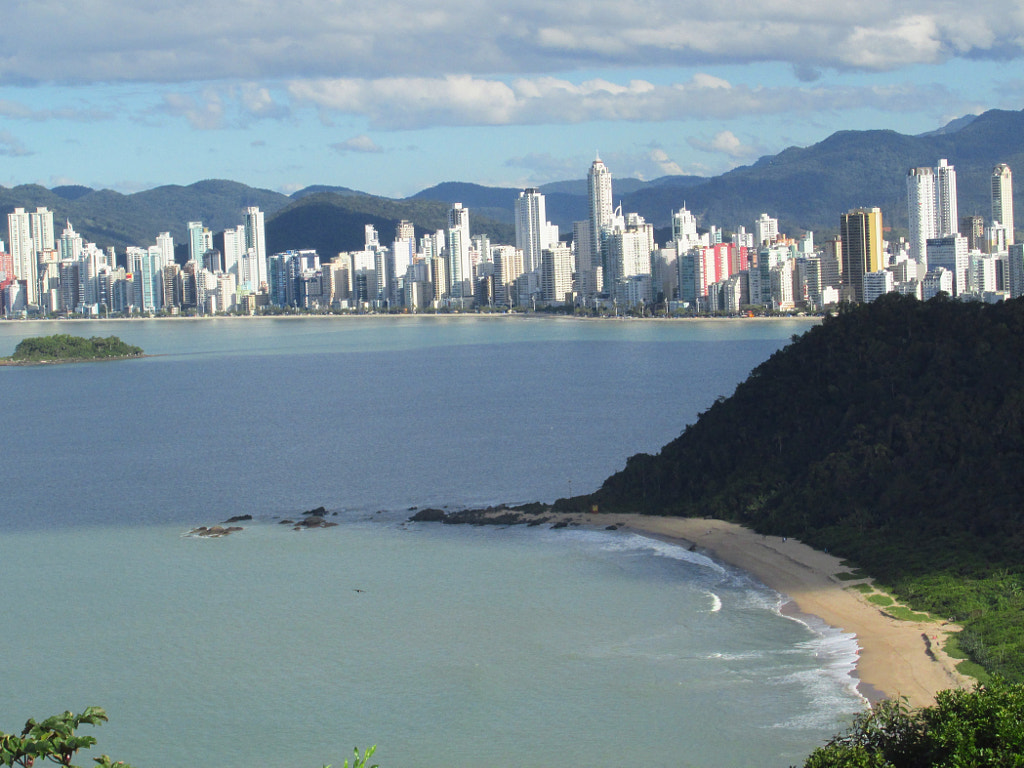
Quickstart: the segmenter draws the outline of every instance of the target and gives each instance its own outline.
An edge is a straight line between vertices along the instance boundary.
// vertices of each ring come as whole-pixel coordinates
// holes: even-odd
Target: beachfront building
[[[590,266],[588,270],[592,275],[599,272],[602,276],[601,289],[608,290],[604,282],[612,279],[605,252],[604,241],[612,225],[614,214],[612,194],[612,174],[598,156],[593,163],[588,174],[588,235],[585,241],[579,244],[584,246],[584,250],[578,249],[577,253],[581,268]]]

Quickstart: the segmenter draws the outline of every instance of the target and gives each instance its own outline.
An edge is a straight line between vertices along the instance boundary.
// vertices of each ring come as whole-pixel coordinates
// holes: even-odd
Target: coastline
[[[727,564],[747,572],[788,599],[781,613],[798,619],[801,614],[814,616],[828,625],[855,635],[860,650],[856,666],[857,689],[869,701],[904,696],[913,708],[934,704],[936,692],[950,688],[970,688],[974,681],[956,670],[956,662],[942,650],[946,635],[960,628],[944,622],[918,622],[894,619],[852,586],[870,579],[840,579],[839,574],[852,572],[839,558],[793,539],[762,535],[734,523],[714,519],[667,517],[636,514],[528,512],[497,509],[473,512],[460,522],[482,524],[545,524],[563,527],[567,525],[603,528],[611,526],[683,546],[697,548]]]
[[[859,690],[870,702],[883,697],[905,697],[912,707],[933,705],[936,693],[947,688],[970,687],[974,681],[955,670],[956,661],[942,651],[945,635],[959,628],[945,623],[904,621],[887,615],[852,586],[868,579],[841,580],[838,575],[852,571],[839,558],[812,548],[795,539],[760,535],[737,524],[698,518],[675,518],[640,515],[613,515],[632,531],[684,544],[693,544],[722,561],[750,573],[769,587],[788,597],[791,603],[783,607],[783,614],[801,613],[816,616],[830,626],[855,634],[860,650],[856,668]]]

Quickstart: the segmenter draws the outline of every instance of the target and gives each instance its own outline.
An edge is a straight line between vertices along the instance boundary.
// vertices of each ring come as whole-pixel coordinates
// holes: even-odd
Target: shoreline
[[[942,650],[946,636],[960,628],[945,622],[916,622],[892,618],[852,586],[871,582],[869,578],[843,580],[838,575],[852,572],[838,557],[812,548],[795,539],[761,535],[739,525],[714,519],[667,517],[635,514],[530,512],[499,509],[475,512],[461,522],[484,524],[546,524],[561,527],[568,525],[600,529],[613,527],[689,548],[698,548],[716,559],[748,573],[786,598],[781,613],[798,620],[801,614],[813,616],[832,627],[855,635],[859,650],[855,671],[858,692],[872,703],[884,698],[905,697],[912,708],[933,705],[936,693],[947,688],[970,688],[974,680],[956,671],[956,661]]]

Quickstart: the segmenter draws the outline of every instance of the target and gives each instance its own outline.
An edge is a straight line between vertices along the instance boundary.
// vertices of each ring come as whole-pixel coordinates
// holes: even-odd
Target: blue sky
[[[797,2],[793,0],[597,0],[584,4],[505,0],[423,1],[279,0],[8,0],[0,27],[0,184],[80,184],[126,192],[220,177],[287,193],[311,184],[340,185],[397,198],[449,179],[518,187],[583,176],[597,151],[616,177],[654,178],[671,173],[716,174],[792,145],[807,146],[840,129],[887,128],[910,134],[929,131],[967,113],[1024,107],[1024,5],[1018,2],[887,0]]]

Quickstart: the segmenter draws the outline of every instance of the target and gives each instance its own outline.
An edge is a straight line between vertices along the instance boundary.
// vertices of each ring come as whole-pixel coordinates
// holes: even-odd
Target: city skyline
[[[868,15],[838,4],[800,8],[766,3],[717,8],[694,2],[597,3],[566,8],[502,2],[473,7],[393,1],[358,10],[332,0],[311,0],[298,9],[252,0],[243,15],[222,0],[167,7],[150,2],[68,0],[55,15],[44,6],[19,3],[5,14],[0,72],[0,152],[5,161],[0,183],[78,184],[127,192],[212,178],[236,178],[249,185],[289,192],[313,184],[338,184],[389,197],[403,197],[440,182],[459,179],[488,185],[527,188],[570,177],[598,151],[619,178],[650,178],[671,174],[715,175],[791,146],[807,146],[840,129],[884,128],[912,135],[937,129],[953,119],[989,109],[1019,109],[1024,100],[1024,83],[1007,64],[1024,57],[1024,15],[1014,3],[991,2],[969,8],[947,3],[877,3]]]

